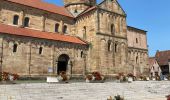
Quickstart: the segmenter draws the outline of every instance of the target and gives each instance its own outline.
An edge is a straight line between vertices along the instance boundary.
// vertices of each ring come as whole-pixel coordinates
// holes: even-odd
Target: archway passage
[[[60,72],[65,71],[66,73],[69,59],[69,56],[65,54],[61,54],[63,55],[60,55],[58,59],[57,72],[58,76],[60,73]]]

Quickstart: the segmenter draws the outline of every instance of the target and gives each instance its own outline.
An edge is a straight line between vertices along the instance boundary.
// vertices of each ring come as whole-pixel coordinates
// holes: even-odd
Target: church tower
[[[96,0],[63,0],[64,2],[65,7],[76,17],[76,16],[88,8],[92,6],[96,5]]]

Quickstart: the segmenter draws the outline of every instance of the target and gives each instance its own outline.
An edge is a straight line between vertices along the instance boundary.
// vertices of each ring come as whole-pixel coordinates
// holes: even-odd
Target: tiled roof
[[[155,55],[157,62],[158,60],[159,65],[168,65],[168,61],[170,60],[170,50],[166,51],[159,51],[156,53],[156,57]]]
[[[84,11],[78,15],[78,17],[83,15],[97,8],[98,7],[95,6],[88,8]]]
[[[150,57],[149,60],[149,65],[152,66],[154,65],[152,64],[154,64],[156,60],[155,61],[155,57]]]
[[[13,26],[6,25],[2,24],[0,24],[0,34],[8,34],[22,36],[37,38],[44,39],[52,40],[56,41],[60,41],[72,43],[86,45],[86,43],[78,38],[76,37],[66,35],[62,35],[57,33],[52,33],[39,31],[25,28],[21,28]]]
[[[69,11],[66,11],[68,10],[64,7],[59,6],[52,4],[47,3],[42,1],[43,0],[5,0],[8,1],[19,4],[35,8],[43,10],[54,13],[62,15],[73,18],[73,17]]]

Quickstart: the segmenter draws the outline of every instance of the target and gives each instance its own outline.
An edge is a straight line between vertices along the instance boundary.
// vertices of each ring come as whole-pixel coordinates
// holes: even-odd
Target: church
[[[126,19],[127,15],[117,0],[104,0],[97,5],[96,0],[63,0],[65,6],[59,6],[52,4],[47,3],[42,0],[0,0],[0,72],[2,71],[19,74],[20,76],[27,77],[46,76],[50,74],[57,75],[62,71],[66,71],[68,75],[77,77],[85,75],[92,72],[97,71],[104,75],[112,76],[118,73],[133,73],[134,75],[147,74],[149,73],[148,57],[147,36],[147,31],[127,25]]]

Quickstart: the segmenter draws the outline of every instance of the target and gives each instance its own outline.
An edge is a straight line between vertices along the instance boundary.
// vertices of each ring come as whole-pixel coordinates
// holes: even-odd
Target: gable
[[[125,12],[117,1],[118,0],[105,0],[99,4],[100,8],[113,12],[123,15],[127,15],[126,14]]]

